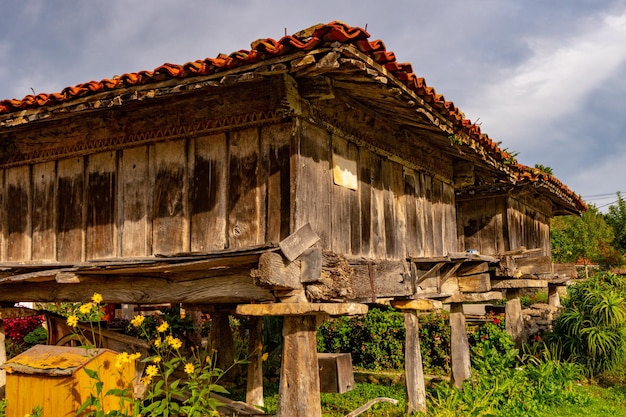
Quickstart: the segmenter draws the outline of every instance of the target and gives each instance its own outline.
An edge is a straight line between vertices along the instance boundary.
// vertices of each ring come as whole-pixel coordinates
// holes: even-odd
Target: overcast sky
[[[400,62],[411,62],[416,74],[452,102],[504,149],[518,153],[518,161],[527,165],[541,164],[552,168],[556,177],[588,202],[604,208],[615,200],[616,191],[626,191],[626,0],[400,0],[318,1],[226,0],[105,0],[2,0],[0,4],[0,99],[21,98],[32,93],[52,93],[80,83],[143,70],[151,70],[166,62],[179,64],[248,48],[256,38],[279,38],[316,24],[338,20],[367,29],[373,39],[381,39]]]

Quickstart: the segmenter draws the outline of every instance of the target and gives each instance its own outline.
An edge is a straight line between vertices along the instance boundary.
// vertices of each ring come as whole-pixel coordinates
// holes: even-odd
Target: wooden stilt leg
[[[221,311],[216,311],[211,314],[211,321],[210,340],[212,348],[217,351],[216,366],[220,369],[225,370],[233,366],[234,360],[234,354],[235,350],[233,337],[229,322],[229,317],[227,312]]]
[[[505,319],[507,332],[513,339],[517,348],[520,348],[524,339],[524,331],[523,320],[521,312],[521,307],[520,294],[519,290],[509,289],[506,295],[508,300],[505,309]]]
[[[247,377],[246,403],[249,405],[262,407],[264,406],[263,387],[262,351],[263,349],[262,341],[263,317],[249,317],[249,336],[248,345],[249,359]]]
[[[193,304],[184,304],[183,307],[185,311],[186,316],[190,318],[194,324],[195,330],[194,332],[188,335],[190,341],[194,346],[199,347],[202,345],[202,329],[203,325],[202,318],[202,313],[199,305]]]
[[[548,289],[548,303],[550,306],[560,308],[561,306],[560,300],[559,287],[557,286],[549,286]]]
[[[405,349],[405,375],[407,391],[407,404],[406,413],[410,415],[415,412],[426,411],[426,405],[425,386],[423,368],[419,336],[419,323],[416,311],[407,311],[403,312],[406,332]]]
[[[321,417],[320,387],[316,343],[316,316],[285,316],[283,326],[283,351],[277,412],[276,417]]]
[[[461,388],[464,381],[471,376],[471,368],[469,346],[467,335],[465,317],[463,311],[463,307],[462,303],[450,303],[451,347],[451,382],[456,388]]]
[[[5,339],[5,335],[4,328],[2,320],[0,320],[0,365],[5,363],[7,358],[6,355]],[[0,370],[0,393],[4,398],[4,394],[6,382],[6,370]]]

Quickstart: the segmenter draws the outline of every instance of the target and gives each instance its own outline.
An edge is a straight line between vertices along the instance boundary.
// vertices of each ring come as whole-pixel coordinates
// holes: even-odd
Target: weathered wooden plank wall
[[[416,257],[443,256],[457,248],[456,215],[452,185],[430,175],[408,168],[399,162],[393,161],[363,146],[359,146],[337,135],[306,122],[301,122],[298,146],[300,150],[295,167],[295,229],[309,223],[321,238],[322,247],[340,253],[379,259],[400,259],[410,256]],[[332,168],[333,153],[351,161],[357,161],[358,191],[333,183]]]
[[[549,213],[550,205],[535,198],[532,205],[524,202],[524,196],[516,197],[503,195],[457,201],[459,250],[475,249],[486,255],[492,255],[522,248],[530,249],[543,248],[543,255],[549,255],[550,251]]]
[[[279,126],[252,127],[227,133],[191,136],[139,146],[8,168],[1,171],[2,199],[2,261],[52,260],[71,262],[100,258],[145,256],[195,251],[208,251],[251,246],[269,241],[277,242],[290,234],[291,123]]]
[[[532,206],[525,202],[523,196],[519,198],[508,197],[508,203],[507,216],[509,225],[508,232],[512,250],[524,247],[528,249],[541,248],[543,256],[550,256],[550,215],[546,213],[550,206],[535,199]]]

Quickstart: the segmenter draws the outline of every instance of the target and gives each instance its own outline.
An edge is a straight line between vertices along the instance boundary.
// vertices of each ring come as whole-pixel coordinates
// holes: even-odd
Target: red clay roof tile
[[[0,101],[0,114],[61,103],[91,94],[122,88],[175,78],[210,74],[243,65],[262,61],[269,58],[299,51],[306,51],[337,42],[352,45],[388,70],[394,76],[425,101],[430,103],[444,115],[457,131],[465,133],[472,139],[480,143],[493,158],[499,161],[512,159],[510,155],[502,150],[486,135],[481,132],[480,127],[468,120],[452,102],[447,101],[431,87],[426,84],[425,79],[414,75],[411,63],[397,63],[395,53],[386,50],[385,45],[381,40],[368,40],[370,34],[363,29],[349,26],[339,21],[334,21],[324,25],[318,25],[311,34],[285,36],[278,41],[270,38],[253,41],[250,50],[240,50],[228,55],[221,54],[216,57],[186,63],[182,65],[166,63],[151,71],[124,74],[117,78],[94,81],[65,88],[60,93],[29,95],[20,100],[14,99]],[[540,174],[533,173],[533,169],[522,165],[513,164],[519,181],[546,181],[571,198],[578,210],[586,210],[586,204],[557,179],[544,173]]]

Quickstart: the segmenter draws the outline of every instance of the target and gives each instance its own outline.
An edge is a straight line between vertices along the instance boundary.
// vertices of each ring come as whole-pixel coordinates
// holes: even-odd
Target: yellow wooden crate
[[[7,371],[6,386],[6,396],[7,400],[6,417],[22,417],[33,412],[34,406],[42,407],[44,416],[56,417],[75,416],[76,412],[91,394],[96,395],[96,380],[89,377],[85,369],[98,372],[98,380],[103,382],[102,394],[112,389],[127,389],[130,397],[132,396],[135,367],[132,361],[123,364],[120,368],[116,367],[116,352],[106,349],[90,349],[75,347],[37,345],[1,365]],[[121,409],[119,396],[106,396],[101,400],[105,411]],[[130,403],[126,402],[124,408],[130,411]]]

